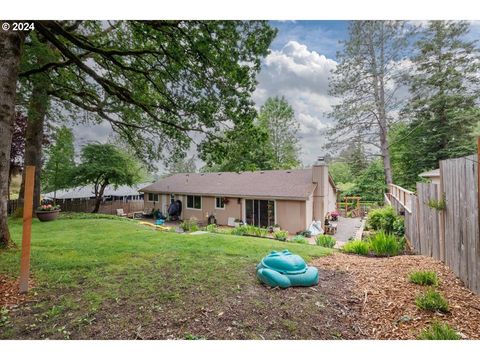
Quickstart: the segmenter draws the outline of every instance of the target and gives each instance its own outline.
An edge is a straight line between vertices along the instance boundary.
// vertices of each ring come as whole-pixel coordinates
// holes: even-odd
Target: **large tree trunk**
[[[25,153],[24,162],[25,166],[30,165],[35,166],[34,206],[34,208],[38,207],[40,203],[40,194],[42,159],[42,144],[44,137],[44,127],[45,119],[48,108],[48,83],[44,75],[41,75],[39,80],[35,80],[31,95],[28,113],[28,118],[25,141]],[[25,185],[25,172],[22,173],[22,182],[19,197],[19,203],[23,205]]]
[[[105,183],[100,186],[100,189],[96,195],[95,204],[94,208],[92,211],[92,213],[98,213],[101,202],[104,192],[105,189],[108,184],[109,183]]]
[[[0,247],[7,247],[11,245],[11,240],[7,222],[7,201],[9,190],[10,160],[10,154],[13,132],[15,109],[15,101],[18,72],[24,39],[24,32],[18,32],[1,30],[0,33]]]
[[[383,37],[383,28],[382,26],[381,31],[380,52],[378,61],[375,51],[373,40],[370,33],[369,42],[370,54],[374,71],[373,77],[372,75],[375,101],[376,106],[377,120],[379,127],[379,135],[381,155],[383,159],[384,172],[385,176],[385,182],[387,185],[392,183],[393,181],[390,156],[388,142],[388,127],[385,106],[385,88],[384,73],[385,61],[384,48],[385,40]]]

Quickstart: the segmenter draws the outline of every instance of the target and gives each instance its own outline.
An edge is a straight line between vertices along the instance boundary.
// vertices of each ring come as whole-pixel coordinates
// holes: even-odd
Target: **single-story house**
[[[105,188],[103,197],[104,201],[123,200],[121,201],[136,200],[142,200],[144,195],[139,189],[143,188],[151,183],[142,183],[131,186],[123,185],[116,188],[110,185]],[[55,200],[71,201],[80,199],[85,200],[94,198],[94,185],[88,185],[86,186],[78,187],[60,190],[53,192],[43,194],[44,198]]]
[[[429,179],[431,182],[431,183],[439,185],[440,183],[440,170],[439,168],[437,169],[431,170],[420,173],[419,176],[425,178]]]
[[[218,225],[227,225],[232,218],[241,220],[245,223],[262,227],[272,226],[278,224],[281,228],[293,233],[308,229],[313,220],[323,221],[327,213],[336,210],[336,189],[323,158],[319,158],[316,164],[310,169],[231,172],[199,173],[183,173],[169,176],[141,189],[145,194],[145,207],[158,209],[166,215],[170,203],[180,199],[182,205],[181,219],[195,218],[205,223],[209,216],[214,215]]]

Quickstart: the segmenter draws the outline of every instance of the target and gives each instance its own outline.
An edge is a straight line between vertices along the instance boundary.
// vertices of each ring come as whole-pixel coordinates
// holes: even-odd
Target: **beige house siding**
[[[336,192],[332,185],[330,184],[329,183],[328,190],[328,201],[327,212],[332,212],[336,210]]]
[[[289,233],[294,234],[298,232],[306,229],[306,201],[298,201],[280,200],[276,200],[276,215],[277,221],[281,228],[288,231]]]

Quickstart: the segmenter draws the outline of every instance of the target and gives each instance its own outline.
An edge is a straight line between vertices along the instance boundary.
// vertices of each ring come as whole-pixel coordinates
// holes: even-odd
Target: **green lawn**
[[[242,311],[255,318],[255,310],[264,308],[266,299],[277,301],[272,292],[259,284],[255,277],[255,266],[268,251],[288,249],[302,256],[307,260],[330,253],[328,249],[310,245],[292,244],[266,239],[216,234],[194,235],[159,232],[129,220],[108,218],[91,218],[86,216],[82,219],[65,219],[44,223],[34,220],[32,230],[31,270],[36,284],[34,300],[8,312],[9,324],[0,324],[0,338],[197,338],[254,338],[265,329],[236,327],[243,320],[231,314]],[[0,273],[14,277],[18,276],[20,248],[0,252]],[[11,220],[10,225],[12,237],[18,245],[21,241],[21,221]],[[276,331],[283,337],[283,328]]]

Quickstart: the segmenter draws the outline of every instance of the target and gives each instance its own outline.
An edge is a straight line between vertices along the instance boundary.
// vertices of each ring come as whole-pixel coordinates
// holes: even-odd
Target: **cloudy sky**
[[[258,109],[270,96],[284,96],[294,109],[296,118],[300,125],[300,133],[302,148],[301,160],[306,165],[312,164],[318,155],[323,154],[322,146],[326,140],[322,131],[330,124],[325,114],[329,112],[335,100],[328,95],[328,81],[331,71],[336,65],[336,52],[341,49],[340,41],[345,40],[347,36],[348,21],[272,21],[271,25],[278,28],[278,33],[271,45],[271,53],[264,59],[261,71],[258,76],[258,85],[253,97]],[[77,126],[75,130],[77,138],[78,145],[97,140],[105,141],[111,132],[108,123],[96,126]],[[471,30],[468,36],[469,40],[480,38],[480,22],[472,22]]]

